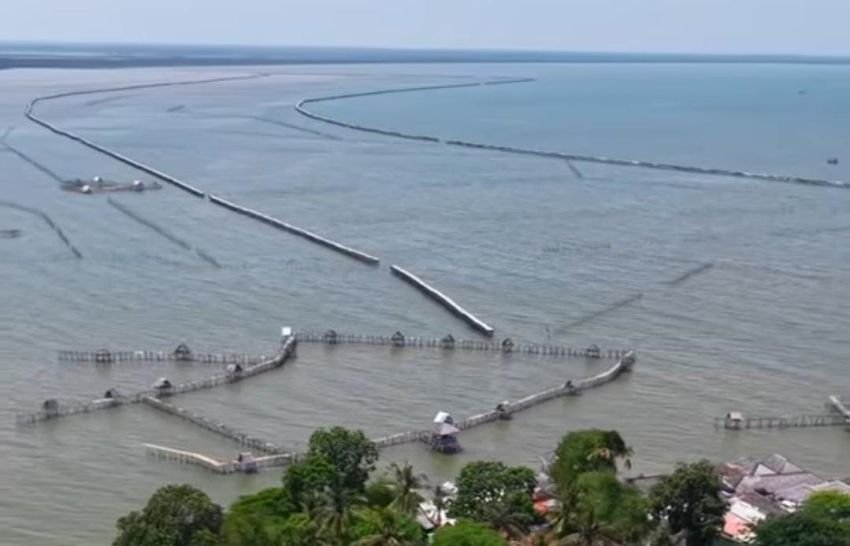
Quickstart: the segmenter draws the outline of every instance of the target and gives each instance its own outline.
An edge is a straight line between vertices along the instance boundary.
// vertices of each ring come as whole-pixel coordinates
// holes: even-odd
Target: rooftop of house
[[[795,510],[812,494],[819,491],[831,490],[844,492],[850,494],[850,484],[837,480],[828,480],[805,470],[781,455],[775,454],[765,457],[747,457],[724,463],[717,468],[722,479],[730,509],[727,514],[724,529],[725,534],[741,541],[750,541],[752,537],[749,527],[765,517]]]
[[[747,477],[795,474],[803,472],[802,468],[792,463],[784,456],[776,454],[765,457],[745,457],[722,464],[719,468],[719,472],[724,483],[729,489],[736,490],[743,479]]]

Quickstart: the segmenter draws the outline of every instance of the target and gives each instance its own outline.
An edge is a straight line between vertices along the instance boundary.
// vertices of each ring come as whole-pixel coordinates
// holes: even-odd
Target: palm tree
[[[649,532],[651,525],[647,518],[647,509],[645,501],[636,490],[621,485],[614,474],[602,471],[583,474],[568,497],[561,499],[559,509],[549,517],[554,535],[562,539],[562,543],[570,545],[593,546],[600,544],[636,544],[641,542]]]
[[[411,515],[416,514],[420,504],[424,499],[417,491],[423,487],[427,480],[425,474],[416,474],[409,463],[406,462],[401,466],[395,463],[391,463],[392,479],[394,484],[396,496],[390,506],[395,509],[404,514]]]
[[[614,431],[597,431],[600,436],[597,440],[597,447],[590,452],[587,458],[588,462],[601,463],[609,466],[616,470],[616,461],[622,458],[627,469],[631,468],[630,456],[633,454],[633,450],[628,446],[618,432]]]
[[[349,490],[342,487],[325,488],[319,496],[319,501],[313,509],[311,514],[319,530],[319,534],[332,544],[348,545],[352,527],[357,521],[359,509],[366,504],[365,496],[358,492]]]
[[[378,509],[371,509],[362,514],[363,519],[373,527],[373,533],[359,539],[355,544],[359,546],[418,546],[423,543],[414,535],[420,530],[414,522],[413,526],[404,525],[409,522],[403,515],[391,508],[380,508]]]
[[[428,518],[437,529],[443,525],[442,518],[443,514],[448,508],[450,501],[449,497],[445,490],[439,484],[433,488],[432,503],[435,509],[435,519]]]

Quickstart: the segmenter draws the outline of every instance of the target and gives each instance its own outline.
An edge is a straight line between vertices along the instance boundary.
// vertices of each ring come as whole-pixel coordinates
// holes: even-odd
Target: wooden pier
[[[562,384],[527,396],[513,402],[505,401],[494,405],[494,409],[473,415],[456,423],[455,426],[461,431],[470,429],[497,421],[509,419],[515,414],[560,397],[579,395],[584,391],[605,385],[632,369],[636,362],[636,358],[633,352],[629,352],[620,359],[609,369],[599,374],[585,379],[569,380]],[[242,471],[238,461],[219,461],[206,455],[153,445],[146,444],[149,453],[162,458],[182,463],[198,465],[216,473],[225,474]],[[430,443],[433,431],[425,429],[408,431],[372,439],[378,450],[409,443]],[[260,468],[286,465],[298,459],[301,455],[297,453],[279,453],[255,459]]]
[[[593,345],[580,349],[548,344],[538,344],[516,343],[509,337],[499,341],[456,339],[450,334],[442,338],[427,338],[405,335],[398,331],[393,336],[342,333],[331,330],[324,332],[299,332],[294,335],[300,343],[318,343],[330,345],[350,344],[444,350],[457,350],[524,354],[563,358],[621,359],[630,349],[605,350]]]
[[[292,335],[283,340],[280,352],[272,358],[247,367],[236,367],[223,373],[202,380],[155,388],[127,395],[112,395],[85,402],[62,403],[54,399],[46,400],[39,411],[16,415],[16,422],[21,426],[66,416],[106,409],[128,404],[141,403],[147,397],[167,397],[215,387],[240,381],[283,366],[296,352],[297,341]]]
[[[843,426],[850,424],[846,416],[833,414],[806,414],[790,416],[737,416],[733,415],[715,419],[715,428],[724,428],[728,430],[767,429],[778,429],[808,427]]]
[[[224,437],[237,443],[241,446],[256,452],[271,454],[278,454],[284,452],[284,450],[270,442],[238,431],[228,426],[224,422],[207,418],[196,412],[170,404],[161,399],[149,396],[141,398],[143,403],[165,413],[176,416],[204,429]]]
[[[285,453],[256,457],[248,464],[237,459],[222,461],[207,455],[153,444],[145,443],[144,447],[150,456],[160,459],[183,464],[195,465],[218,474],[230,474],[249,471],[246,467],[253,471],[266,468],[286,466],[298,460],[301,455],[294,453]]]
[[[463,320],[475,329],[487,336],[492,336],[495,330],[458,304],[452,299],[435,288],[426,283],[422,279],[408,271],[396,265],[390,267],[392,273],[413,286]]]
[[[270,357],[223,353],[217,354],[174,351],[153,351],[147,350],[125,351],[113,351],[106,349],[95,351],[59,351],[57,360],[65,362],[88,362],[102,364],[133,362],[184,362],[222,365],[233,364],[239,364],[243,366],[254,365],[266,361]]]

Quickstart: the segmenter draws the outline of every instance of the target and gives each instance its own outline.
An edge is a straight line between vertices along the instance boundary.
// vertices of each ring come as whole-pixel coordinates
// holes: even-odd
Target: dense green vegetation
[[[850,546],[850,495],[829,491],[812,494],[801,509],[795,513],[767,519],[756,527],[757,538],[755,542],[756,546]]]
[[[464,465],[456,481],[457,494],[451,501],[441,487],[433,487],[408,464],[391,464],[386,472],[376,473],[378,451],[362,432],[337,428],[317,430],[311,437],[307,454],[284,471],[281,485],[238,499],[226,513],[202,492],[189,486],[168,485],[155,493],[143,510],[120,518],[115,546],[424,546],[430,542],[435,546],[505,546],[510,543],[532,546],[673,546],[709,546],[720,533],[725,506],[719,496],[721,484],[711,464],[705,461],[680,466],[645,495],[617,478],[618,464],[628,465],[632,451],[617,432],[592,429],[572,432],[561,439],[549,469],[552,482],[548,492],[558,501],[544,517],[534,511],[532,500],[538,482],[533,470],[481,460]],[[767,520],[758,526],[758,546],[850,546],[850,497],[835,493],[818,493],[796,514]],[[441,528],[442,521],[431,521],[439,529],[429,538],[416,519],[425,496],[457,522]]]

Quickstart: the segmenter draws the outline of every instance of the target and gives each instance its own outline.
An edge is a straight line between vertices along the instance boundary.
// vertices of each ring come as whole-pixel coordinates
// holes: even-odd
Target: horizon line
[[[0,39],[0,48],[7,45],[40,46],[84,46],[96,48],[107,47],[153,47],[184,48],[234,49],[280,51],[299,49],[321,51],[345,51],[415,53],[452,54],[510,54],[528,56],[557,56],[568,55],[585,56],[660,57],[738,59],[742,58],[761,59],[840,60],[850,61],[850,53],[728,52],[660,51],[643,50],[639,51],[568,49],[554,49],[498,47],[401,46],[269,44],[194,42],[179,43],[162,41],[149,42],[133,41],[45,40],[37,39],[15,40]]]

